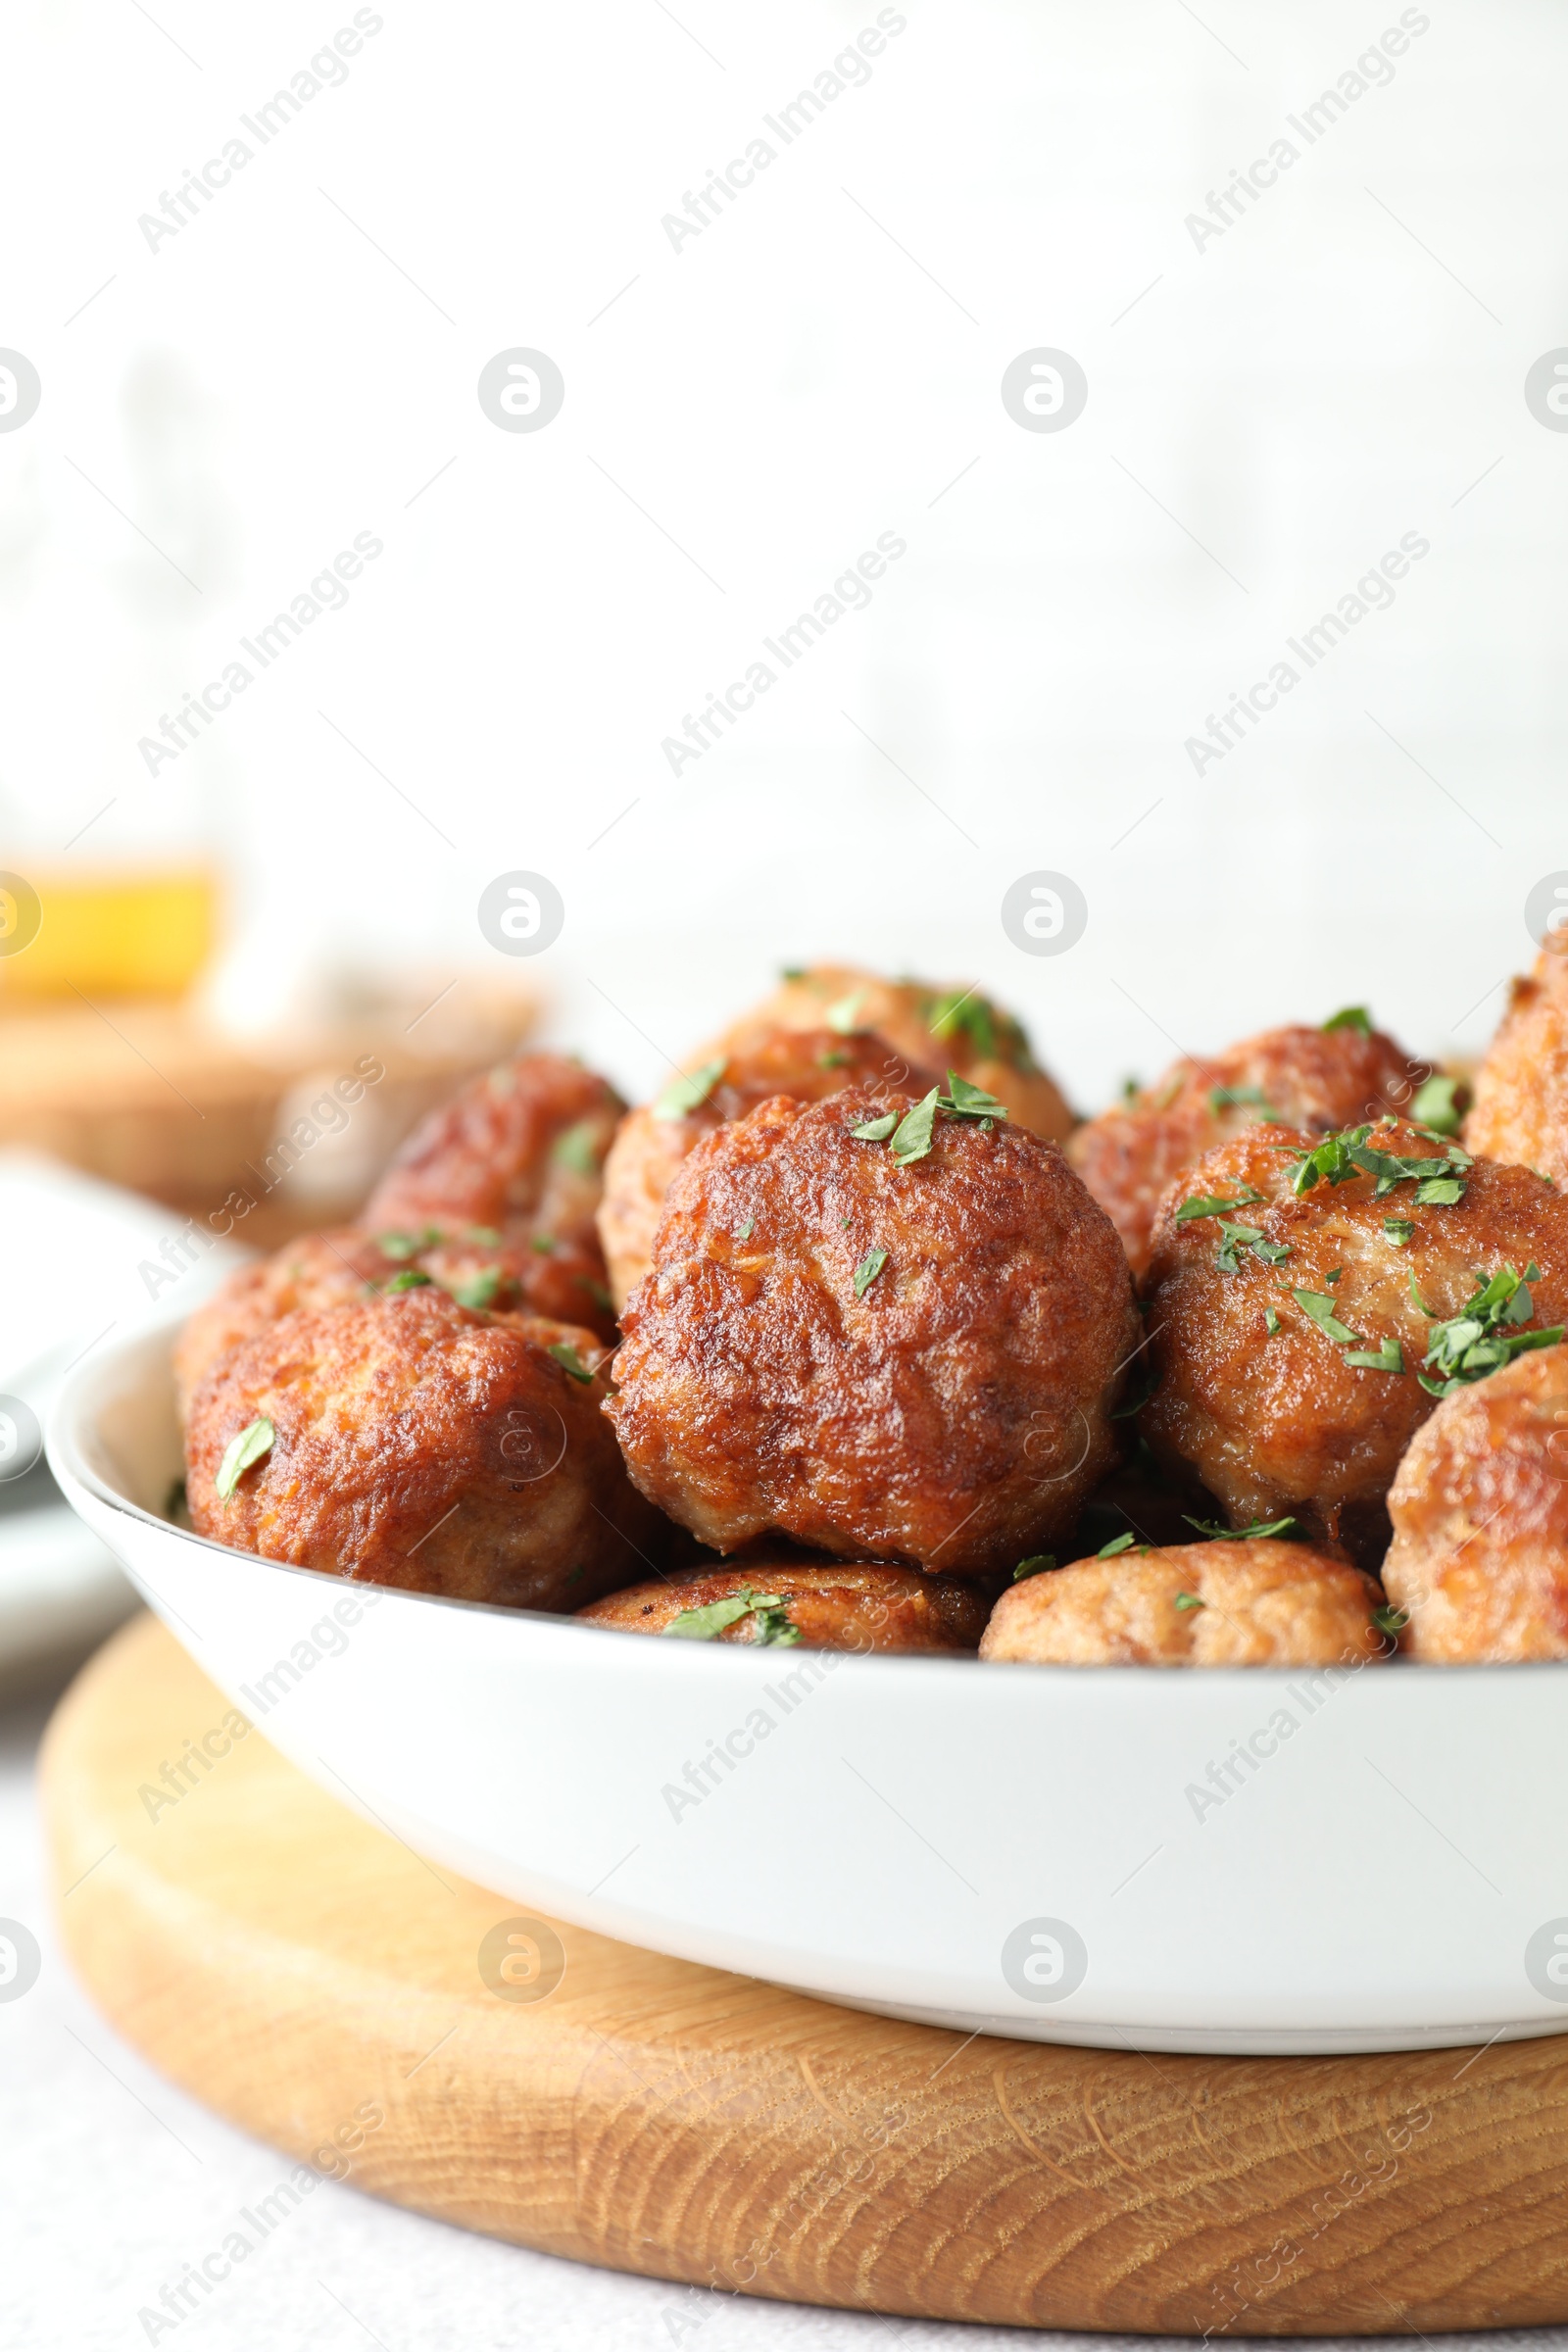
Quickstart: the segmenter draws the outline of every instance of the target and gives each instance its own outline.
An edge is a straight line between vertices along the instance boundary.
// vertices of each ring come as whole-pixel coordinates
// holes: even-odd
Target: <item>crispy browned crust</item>
[[[1068,1147],[1068,1157],[1116,1225],[1136,1275],[1146,1270],[1157,1202],[1170,1183],[1229,1137],[1265,1118],[1265,1107],[1250,1102],[1213,1107],[1214,1091],[1255,1090],[1282,1124],[1320,1134],[1401,1110],[1428,1070],[1384,1033],[1289,1025],[1241,1041],[1205,1061],[1184,1056],[1131,1102],[1108,1109],[1077,1129]]]
[[[1015,1584],[998,1600],[980,1646],[982,1660],[1060,1664],[1356,1666],[1392,1654],[1396,1643],[1372,1622],[1384,1596],[1376,1579],[1321,1550],[1295,1542],[1251,1539],[1208,1541],[1079,1562]],[[1179,1594],[1202,1605],[1177,1606]]]
[[[478,1229],[494,1232],[521,1250],[548,1242],[522,1283],[529,1310],[575,1321],[612,1339],[615,1329],[594,1217],[601,1196],[603,1162],[625,1105],[608,1083],[573,1060],[551,1054],[520,1054],[472,1082],[427,1119],[402,1148],[371,1196],[359,1221],[370,1233],[419,1234],[431,1228],[459,1240]]]
[[[1568,938],[1554,948],[1542,950],[1530,977],[1513,980],[1508,1005],[1475,1080],[1475,1101],[1466,1122],[1466,1143],[1473,1152],[1534,1168],[1568,1186]]]
[[[318,1309],[365,1297],[389,1282],[419,1276],[459,1296],[460,1302],[485,1306],[495,1312],[531,1312],[588,1328],[600,1339],[615,1336],[603,1286],[585,1270],[594,1262],[581,1250],[560,1245],[545,1256],[535,1245],[452,1238],[413,1251],[401,1245],[416,1236],[369,1235],[354,1227],[295,1238],[267,1259],[241,1267],[187,1320],[176,1339],[173,1360],[177,1405],[182,1424],[197,1382],[233,1348],[290,1312]],[[577,1301],[583,1312],[566,1312]],[[400,1245],[388,1251],[384,1240]]]
[[[435,1287],[287,1314],[234,1348],[209,1372],[192,1396],[186,1445],[188,1503],[197,1532],[242,1550],[368,1582],[514,1606],[563,1611],[622,1583],[659,1558],[657,1516],[629,1485],[600,1406],[606,1391],[606,1351],[580,1327],[467,1311]],[[264,1415],[277,1432],[270,1451],[242,1477],[229,1500],[219,1499],[214,1483],[228,1442]],[[585,1385],[546,1350],[567,1346],[596,1377]]]
[[[1559,1346],[1522,1356],[1478,1384],[1455,1391],[1443,1400],[1407,1448],[1389,1497],[1396,1537],[1384,1564],[1390,1599],[1410,1614],[1405,1645],[1418,1660],[1441,1663],[1528,1661],[1568,1658],[1568,1348]]]
[[[778,1596],[805,1648],[879,1652],[974,1652],[986,1624],[987,1602],[973,1585],[961,1579],[877,1563],[809,1566],[769,1560],[764,1552],[738,1568],[695,1571],[665,1580],[644,1583],[603,1598],[577,1613],[587,1621],[620,1630],[662,1635],[679,1613],[749,1592],[758,1596]],[[758,1642],[758,1619],[754,1613],[723,1630],[715,1639],[744,1643]]]
[[[1157,1388],[1142,1418],[1152,1450],[1173,1470],[1188,1464],[1241,1527],[1293,1512],[1314,1537],[1342,1539],[1364,1565],[1375,1565],[1387,1537],[1384,1503],[1404,1447],[1435,1405],[1417,1379],[1431,1325],[1409,1295],[1411,1278],[1438,1319],[1454,1316],[1476,1289],[1477,1277],[1509,1262],[1521,1275],[1533,1257],[1544,1271],[1533,1292],[1538,1327],[1568,1318],[1568,1200],[1532,1172],[1477,1158],[1458,1205],[1419,1207],[1407,1181],[1377,1201],[1369,1174],[1293,1198],[1288,1147],[1308,1148],[1316,1137],[1259,1125],[1208,1153],[1173,1185],[1162,1201],[1144,1289]],[[1177,1222],[1180,1202],[1202,1195],[1232,1199],[1249,1186],[1266,1197],[1234,1212],[1292,1255],[1273,1266],[1241,1250],[1235,1273],[1217,1266],[1218,1230],[1212,1218]],[[1333,1297],[1337,1317],[1375,1349],[1386,1337],[1398,1341],[1406,1369],[1400,1374],[1348,1366],[1346,1346],[1331,1340],[1290,1296],[1297,1289]],[[1397,1156],[1437,1157],[1445,1146],[1402,1122],[1373,1130],[1373,1147]],[[1383,1229],[1390,1215],[1416,1228],[1408,1247],[1395,1247]],[[1271,1336],[1264,1318],[1272,1307],[1281,1325]]]
[[[1014,1125],[939,1120],[930,1155],[901,1168],[885,1144],[855,1139],[853,1126],[911,1106],[910,1096],[859,1088],[813,1106],[778,1098],[699,1143],[674,1178],[657,1238],[655,1267],[626,1306],[610,1410],[634,1479],[660,1507],[720,1552],[774,1533],[836,1554],[966,1574],[1003,1568],[1065,1532],[1116,1449],[1108,1415],[1140,1329],[1116,1234],[1053,1145]],[[874,1249],[888,1252],[884,1269],[857,1298],[855,1271]]]
[[[826,1028],[805,1030],[779,1028],[725,1055],[723,1071],[704,1102],[685,1117],[662,1117],[655,1103],[636,1107],[623,1118],[604,1166],[605,1189],[597,1218],[611,1292],[618,1309],[649,1270],[655,1235],[668,1186],[680,1164],[701,1138],[780,1094],[802,1102],[824,1100],[852,1085],[900,1086],[921,1095],[942,1078],[940,1072],[912,1066],[883,1036],[860,1030],[847,1036]],[[699,1056],[697,1068],[719,1055]]]
[[[707,1053],[744,1052],[777,1028],[810,1031],[823,1027],[828,1008],[852,1007],[845,1015],[885,1037],[908,1061],[912,1072],[923,1066],[949,1068],[996,1095],[1018,1124],[1056,1143],[1063,1143],[1075,1124],[1073,1115],[1054,1080],[1036,1063],[1023,1029],[1014,1017],[962,983],[948,985],[912,979],[893,981],[852,965],[818,965],[800,971],[728,1027]],[[941,1009],[957,999],[969,1007],[984,1004],[992,1035],[978,1042],[972,1031],[941,1017]]]

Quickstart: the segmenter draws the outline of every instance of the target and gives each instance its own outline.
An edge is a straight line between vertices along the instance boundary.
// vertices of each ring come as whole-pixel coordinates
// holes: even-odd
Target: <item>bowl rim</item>
[[[127,1356],[168,1348],[187,1316],[169,1310],[141,1321],[102,1353],[95,1345],[63,1377],[45,1428],[45,1454],[66,1499],[80,1517],[72,1489],[78,1488],[102,1508],[174,1541],[281,1575],[446,1610],[523,1623],[536,1629],[615,1636],[620,1645],[648,1642],[650,1637],[625,1627],[585,1621],[573,1612],[549,1612],[397,1586],[269,1557],[219,1542],[150,1511],[111,1486],[82,1455],[78,1431],[96,1403],[94,1392]],[[1077,1683],[1087,1675],[1124,1687],[1155,1675],[1162,1683],[1278,1687],[1298,1675],[1329,1671],[1359,1681],[1360,1665],[1216,1665],[1167,1667],[1102,1662],[1080,1665],[1014,1660],[980,1660],[975,1653],[922,1654],[843,1650],[808,1653],[832,1657],[858,1676],[945,1675],[954,1665],[1007,1669],[1012,1675]],[[1417,1669],[1469,1678],[1497,1674],[1568,1675],[1568,1659],[1437,1663],[1400,1655],[1361,1664],[1396,1668],[1397,1688]],[[739,1665],[755,1658],[757,1644],[715,1642],[676,1644],[684,1654],[728,1654]]]

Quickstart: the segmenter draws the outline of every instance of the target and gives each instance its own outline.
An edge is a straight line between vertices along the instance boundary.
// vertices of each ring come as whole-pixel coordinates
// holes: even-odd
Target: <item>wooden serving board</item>
[[[65,1939],[104,2013],[151,2061],[212,2107],[296,2157],[424,2213],[564,2256],[730,2291],[923,2317],[1179,2334],[1391,2333],[1568,2320],[1568,2048],[1552,2037],[1466,2051],[1329,2059],[1209,2059],[1054,2047],[901,2025],[631,1948],[562,1923],[516,1922],[514,1904],[436,1869],[334,1801],[251,1732],[230,1740],[227,1703],[157,1623],[143,1616],[115,1637],[63,1700],[46,1741],[45,1793]],[[205,1740],[211,1769],[187,1761],[184,1792],[159,1805],[143,1792]]]

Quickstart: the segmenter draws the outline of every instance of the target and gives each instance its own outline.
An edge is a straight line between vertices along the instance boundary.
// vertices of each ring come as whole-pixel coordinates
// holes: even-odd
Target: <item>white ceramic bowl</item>
[[[523,1904],[633,1942],[894,2015],[1033,2038],[1184,2051],[1340,2052],[1466,2043],[1568,2028],[1568,1666],[1298,1673],[1268,1670],[1052,1669],[656,1641],[534,1615],[368,1588],[238,1553],[168,1524],[161,1510],[181,1466],[165,1328],[87,1358],[60,1397],[49,1454],[64,1493],[208,1673],[297,1765],[430,1857]]]

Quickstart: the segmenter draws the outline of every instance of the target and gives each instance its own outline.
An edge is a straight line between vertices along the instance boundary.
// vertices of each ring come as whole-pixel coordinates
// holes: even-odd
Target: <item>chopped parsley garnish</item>
[[[1268,1242],[1259,1228],[1222,1217],[1219,1222],[1221,1241],[1214,1262],[1223,1270],[1235,1273],[1239,1268],[1236,1252],[1239,1248],[1250,1250],[1256,1258],[1267,1264],[1277,1264],[1291,1255],[1290,1246]]]
[[[1293,1190],[1298,1196],[1309,1192],[1324,1178],[1332,1186],[1347,1182],[1359,1173],[1375,1176],[1374,1200],[1382,1200],[1398,1182],[1415,1181],[1417,1205],[1454,1205],[1464,1197],[1464,1177],[1473,1163],[1471,1156],[1450,1143],[1444,1154],[1419,1157],[1387,1153],[1370,1147],[1371,1122],[1328,1136],[1309,1151],[1291,1153],[1298,1163],[1292,1180]]]
[[[1373,1611],[1370,1622],[1378,1631],[1396,1638],[1409,1623],[1408,1613],[1391,1604],[1384,1604]]]
[[[807,976],[807,967],[793,966],[780,967],[780,976],[784,981],[794,983],[805,980]]]
[[[881,1272],[888,1261],[888,1252],[881,1249],[874,1249],[867,1251],[854,1271],[854,1288],[858,1298],[863,1298],[867,1290]]]
[[[1139,1544],[1134,1534],[1127,1532],[1112,1539],[1101,1548],[1096,1557],[1102,1559],[1117,1556],[1135,1547],[1142,1553],[1148,1553],[1152,1547],[1147,1544]]]
[[[1375,1351],[1366,1349],[1348,1349],[1344,1359],[1350,1366],[1402,1374],[1406,1369],[1399,1342],[1396,1338],[1386,1337]]]
[[[951,1069],[948,1073],[948,1093],[938,1097],[938,1107],[956,1117],[972,1117],[983,1120],[1005,1119],[1009,1115],[1006,1106],[993,1094],[974,1085]]]
[[[1256,1106],[1264,1116],[1271,1121],[1278,1117],[1261,1089],[1250,1086],[1234,1087],[1215,1086],[1210,1091],[1208,1100],[1210,1110],[1216,1113],[1230,1107]]]
[[[583,1291],[601,1311],[611,1314],[614,1312],[614,1302],[609,1289],[594,1277],[580,1275],[575,1278],[576,1287]]]
[[[1274,1307],[1270,1306],[1265,1309],[1265,1329],[1272,1336],[1278,1334],[1282,1328],[1278,1314]]]
[[[890,1140],[890,1152],[895,1162],[902,1166],[928,1155],[932,1148],[935,1118],[940,1097],[940,1088],[935,1087],[897,1123]]]
[[[1416,1229],[1410,1220],[1397,1218],[1385,1218],[1382,1223],[1385,1234],[1393,1245],[1399,1248],[1407,1247]]]
[[[591,1385],[596,1374],[583,1364],[574,1347],[567,1343],[560,1343],[550,1346],[547,1351],[572,1379],[584,1385]]]
[[[539,1233],[530,1237],[529,1248],[536,1253],[547,1256],[554,1254],[559,1246],[555,1236],[545,1233]]]
[[[1262,1200],[1266,1196],[1250,1186],[1244,1186],[1239,1194],[1234,1197],[1211,1195],[1197,1196],[1183,1202],[1176,1211],[1176,1221],[1181,1222],[1220,1215],[1227,1211]]]
[[[710,1641],[750,1615],[757,1619],[756,1640],[760,1645],[787,1645],[801,1642],[800,1630],[790,1621],[785,1603],[779,1594],[757,1594],[748,1587],[742,1587],[735,1594],[678,1613],[663,1630],[665,1636]]]
[[[383,1255],[396,1261],[408,1260],[424,1250],[439,1245],[443,1237],[440,1229],[432,1226],[417,1233],[389,1233],[376,1237],[376,1246]]]
[[[818,1055],[817,1066],[824,1068],[839,1068],[847,1065],[849,1057],[844,1052],[835,1050]]]
[[[877,1117],[852,1129],[851,1133],[856,1139],[875,1142],[884,1142],[890,1138],[899,1124],[899,1114],[895,1112]]]
[[[466,1230],[465,1238],[468,1243],[482,1247],[499,1247],[503,1245],[504,1236],[498,1229],[484,1226],[472,1226]]]
[[[1314,1320],[1329,1338],[1340,1344],[1353,1347],[1361,1344],[1361,1336],[1348,1328],[1336,1314],[1336,1301],[1326,1294],[1297,1289],[1292,1295],[1298,1306]]]
[[[222,1456],[215,1481],[215,1492],[220,1500],[226,1501],[232,1497],[239,1480],[246,1470],[270,1451],[275,1440],[275,1427],[270,1418],[263,1416],[254,1420],[230,1441]]]
[[[858,1141],[889,1142],[894,1163],[904,1166],[928,1155],[932,1147],[938,1111],[955,1118],[974,1118],[984,1129],[1008,1116],[1007,1108],[999,1099],[950,1070],[946,1095],[936,1086],[905,1114],[889,1113],[865,1122],[850,1130]]]
[[[1123,1102],[1128,1105],[1136,1104],[1143,1091],[1141,1081],[1135,1076],[1129,1076],[1122,1081],[1121,1094]]]
[[[689,1075],[682,1073],[667,1085],[653,1106],[654,1117],[663,1121],[675,1121],[683,1118],[707,1102],[723,1074],[727,1058],[719,1055]]]
[[[858,1015],[865,1002],[865,991],[854,992],[827,1008],[824,1016],[826,1025],[838,1035],[847,1036],[855,1034],[862,1028]]]
[[[405,1267],[381,1286],[381,1296],[391,1296],[400,1294],[421,1287],[432,1287],[432,1278],[421,1270],[412,1267]]]
[[[600,1159],[594,1122],[583,1121],[566,1130],[555,1143],[552,1155],[559,1164],[581,1176],[592,1177],[599,1173]]]
[[[1184,1591],[1177,1593],[1174,1599],[1174,1606],[1178,1611],[1185,1612],[1205,1607],[1207,1605],[1201,1597]]]
[[[1457,1133],[1462,1119],[1454,1099],[1462,1081],[1452,1077],[1435,1074],[1427,1079],[1412,1099],[1409,1113],[1412,1123],[1424,1125],[1430,1131],[1447,1137]]]
[[[1302,1535],[1298,1520],[1293,1516],[1286,1516],[1268,1523],[1258,1522],[1237,1529],[1183,1514],[1185,1521],[1208,1540],[1235,1541],[1275,1538],[1298,1539]]]
[[[1352,1005],[1341,1009],[1322,1024],[1323,1033],[1329,1033],[1343,1029],[1353,1029],[1364,1037],[1372,1035],[1370,1018],[1366,1006]]]
[[[751,1239],[756,1232],[756,1221],[755,1216],[750,1216],[743,1226],[738,1229],[737,1238],[743,1242]]]
[[[1013,1573],[1012,1582],[1022,1581],[1056,1568],[1057,1563],[1055,1554],[1046,1553],[1030,1556],[1019,1562]]]
[[[1429,1393],[1442,1398],[1459,1387],[1479,1381],[1526,1351],[1556,1345],[1563,1339],[1564,1326],[1524,1331],[1534,1311],[1529,1284],[1540,1279],[1540,1267],[1531,1261],[1522,1277],[1507,1263],[1480,1285],[1457,1316],[1435,1321],[1419,1383]],[[1432,1315],[1413,1287],[1412,1294],[1422,1312]]]
[[[447,1286],[453,1298],[461,1306],[482,1312],[492,1305],[503,1277],[500,1268],[487,1267],[467,1281]]]

